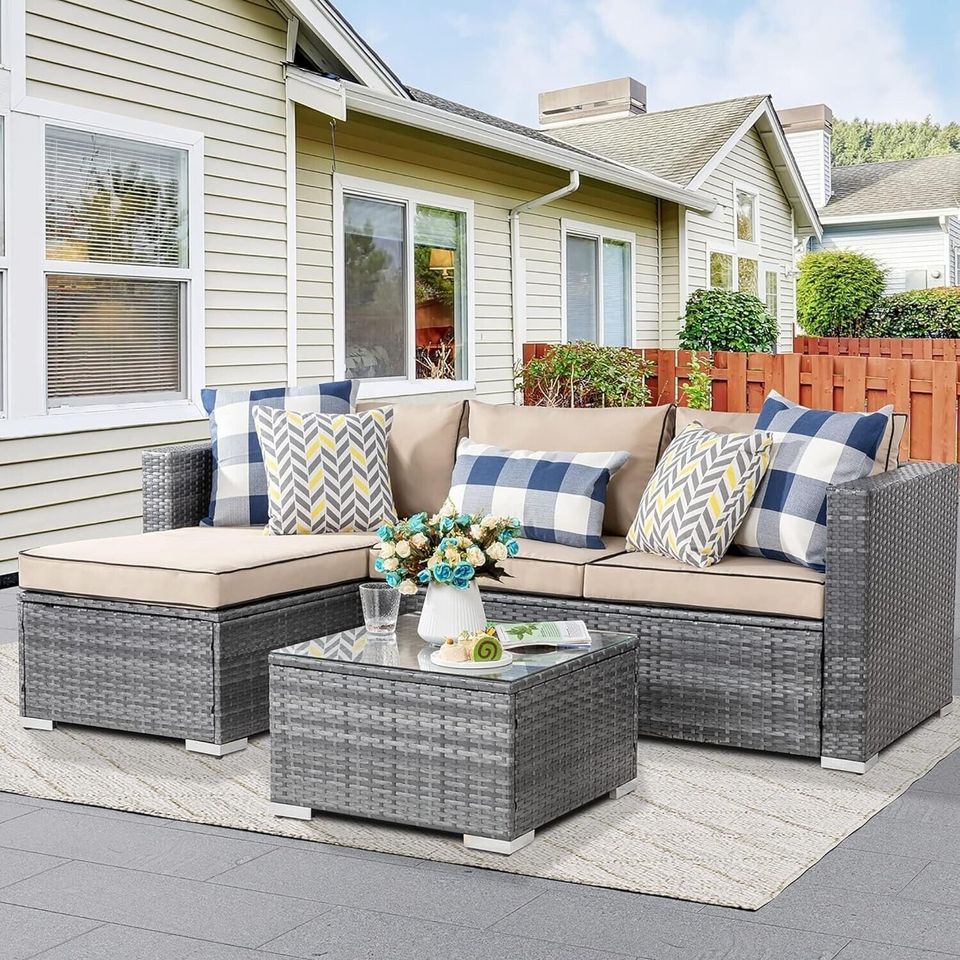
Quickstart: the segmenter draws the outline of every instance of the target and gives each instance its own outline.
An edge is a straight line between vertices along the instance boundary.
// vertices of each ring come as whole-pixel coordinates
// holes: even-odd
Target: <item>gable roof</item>
[[[933,216],[943,211],[960,209],[960,153],[922,158],[861,164],[852,166],[834,166],[832,170],[832,192],[830,200],[820,212],[827,223],[833,218],[853,219],[904,213],[927,211]]]
[[[619,119],[584,123],[551,129],[552,136],[569,144],[594,151],[645,170],[685,186],[689,185],[696,175],[727,142],[766,98],[756,95],[707,104],[637,115]]]

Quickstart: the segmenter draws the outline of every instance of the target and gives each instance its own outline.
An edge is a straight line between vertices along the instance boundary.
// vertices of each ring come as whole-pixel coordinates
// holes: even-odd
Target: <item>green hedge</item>
[[[873,258],[853,251],[821,251],[806,254],[800,261],[797,288],[797,319],[802,328],[810,335],[842,337],[860,336],[863,319],[882,297],[885,287],[885,273]]]
[[[695,291],[688,300],[679,339],[681,349],[701,351],[769,352],[776,343],[778,335],[777,321],[766,312],[765,306],[757,297],[750,294],[718,289]]]
[[[884,297],[868,312],[859,335],[867,337],[902,338],[960,338],[960,287],[940,287],[908,291]]]

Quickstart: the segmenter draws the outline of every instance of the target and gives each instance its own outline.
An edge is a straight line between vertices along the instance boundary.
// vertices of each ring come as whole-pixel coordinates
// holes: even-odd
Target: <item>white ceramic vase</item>
[[[479,587],[474,579],[465,590],[448,585],[431,582],[427,588],[418,627],[418,633],[423,640],[434,645],[440,645],[448,637],[455,637],[464,631],[473,633],[484,629],[487,623]]]

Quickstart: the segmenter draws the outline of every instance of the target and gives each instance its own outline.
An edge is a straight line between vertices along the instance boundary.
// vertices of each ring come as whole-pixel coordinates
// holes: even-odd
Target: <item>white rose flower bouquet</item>
[[[415,594],[420,586],[434,582],[466,590],[475,578],[482,577],[499,580],[506,575],[500,563],[518,555],[520,524],[518,519],[459,513],[448,500],[439,513],[433,516],[421,513],[404,520],[381,526],[378,531],[380,543],[375,569],[384,575],[387,582],[404,594]]]

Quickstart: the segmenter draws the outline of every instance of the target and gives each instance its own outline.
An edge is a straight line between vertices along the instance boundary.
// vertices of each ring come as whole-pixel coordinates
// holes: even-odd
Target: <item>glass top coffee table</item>
[[[536,828],[607,793],[617,798],[634,788],[636,775],[636,636],[591,632],[591,646],[517,655],[509,666],[479,675],[434,666],[429,656],[434,649],[419,639],[415,614],[400,617],[395,639],[368,635],[361,627],[276,650],[270,655],[271,809],[276,815],[308,818],[317,810],[459,833],[470,847],[509,855],[532,841]]]

